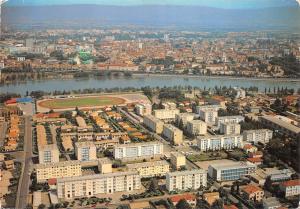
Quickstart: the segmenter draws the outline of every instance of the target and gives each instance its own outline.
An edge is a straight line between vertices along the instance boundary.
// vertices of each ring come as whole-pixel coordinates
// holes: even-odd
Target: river
[[[42,91],[51,92],[56,90],[65,91],[92,88],[113,88],[118,87],[122,88],[129,87],[134,87],[138,88],[146,86],[155,87],[173,86],[177,85],[186,86],[190,85],[190,86],[202,88],[206,87],[206,89],[215,87],[216,86],[246,87],[256,86],[262,93],[267,87],[267,90],[275,88],[294,88],[296,92],[300,87],[300,82],[296,80],[274,79],[256,79],[240,78],[216,77],[188,77],[172,75],[160,76],[153,75],[149,76],[145,75],[134,75],[131,77],[106,77],[83,79],[75,79],[65,80],[61,79],[32,81],[1,85],[0,90],[1,93],[18,93],[25,96],[27,90],[28,92],[40,90]]]

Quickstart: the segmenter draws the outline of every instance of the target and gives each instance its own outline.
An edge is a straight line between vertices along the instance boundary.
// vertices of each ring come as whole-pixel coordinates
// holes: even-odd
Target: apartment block
[[[200,119],[207,123],[207,124],[212,125],[214,124],[216,119],[218,116],[218,111],[214,108],[203,108],[199,110]]]
[[[178,152],[171,152],[170,155],[170,159],[172,166],[176,169],[180,169],[181,167],[186,165],[186,157],[182,154]]]
[[[150,115],[152,112],[152,105],[150,104],[138,104],[135,106],[135,110],[138,115],[142,116],[146,115]]]
[[[237,116],[227,116],[217,117],[215,121],[215,125],[219,128],[220,128],[222,122],[223,123],[240,123],[244,121],[244,117],[239,115],[235,115]]]
[[[206,187],[207,185],[207,173],[205,170],[199,169],[194,169],[196,170],[179,171],[167,173],[166,178],[166,185],[167,189],[169,192],[177,190],[183,190],[192,189],[196,190],[200,188],[202,186]]]
[[[49,163],[55,163],[59,162],[59,150],[56,144],[46,144],[48,145],[39,146],[38,148],[39,162],[40,164]]]
[[[232,161],[234,162],[228,162],[216,164],[209,165],[208,170],[208,172],[209,176],[215,180],[220,181],[232,181],[237,180],[246,175],[249,175],[255,173],[256,169],[256,165],[249,162],[238,162]]]
[[[152,131],[158,134],[161,134],[163,131],[163,125],[164,125],[163,121],[162,121],[154,116],[150,115],[145,115],[143,121],[144,125]]]
[[[201,151],[218,150],[224,149],[229,150],[235,148],[241,148],[243,144],[241,135],[214,135],[212,136],[198,137],[197,142],[198,146]]]
[[[259,142],[263,144],[264,144],[268,143],[273,136],[273,131],[272,131],[268,129],[259,129],[257,130],[247,130],[243,132],[243,140],[249,142],[254,142],[255,144]]]
[[[128,192],[141,189],[141,183],[139,174],[136,172],[116,172],[118,173],[101,174],[97,174],[84,176],[61,178],[57,179],[57,195],[60,200],[71,200],[78,197],[89,197],[101,194],[111,194],[117,192]]]
[[[240,134],[241,130],[241,127],[239,123],[227,122],[223,122],[221,123],[220,124],[220,129],[219,129],[221,134],[227,135]]]
[[[292,121],[291,121],[285,117],[281,116],[261,116],[263,117],[259,117],[259,121],[263,124],[269,128],[277,131],[280,133],[285,134],[292,137],[299,137],[300,135],[300,128],[292,124]]]
[[[141,157],[146,158],[157,156],[163,154],[163,144],[159,142],[146,142],[148,143],[143,143],[125,144],[121,144],[114,146],[113,154],[115,159],[137,158]]]
[[[94,143],[89,141],[84,141],[86,142],[76,142],[75,145],[75,154],[77,158],[77,160],[81,161],[85,161],[96,160],[97,158],[96,151],[96,147]]]
[[[196,115],[195,113],[178,113],[180,114],[176,114],[175,117],[175,121],[178,126],[179,124],[180,126],[181,122],[184,127],[183,128],[185,128],[185,126],[188,124],[186,123],[195,119]]]
[[[175,120],[175,116],[177,113],[178,115],[180,111],[177,109],[161,109],[157,110],[154,110],[154,116],[159,119],[162,120],[170,121]]]
[[[127,169],[128,167],[129,171],[137,171],[142,178],[147,178],[151,177],[164,176],[170,171],[170,167],[168,163],[166,161],[163,160],[159,161],[147,162],[131,164],[127,164]]]
[[[82,174],[80,161],[65,161],[63,162],[51,163],[43,164],[39,164],[35,165],[35,168],[37,176],[37,182],[40,183],[45,182],[50,179],[55,178],[60,178],[76,176],[81,176]]]
[[[203,135],[207,134],[207,124],[204,122],[200,120],[194,120],[187,122],[187,124],[186,129],[189,134],[195,136]]]
[[[178,145],[183,143],[183,132],[181,130],[174,126],[170,124],[164,124],[163,129],[163,136],[165,136],[168,140],[173,141],[171,142],[175,145]]]

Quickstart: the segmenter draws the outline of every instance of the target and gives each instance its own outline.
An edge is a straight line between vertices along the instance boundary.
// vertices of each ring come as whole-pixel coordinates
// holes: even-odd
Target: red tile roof
[[[223,208],[226,209],[237,209],[239,208],[234,205],[224,205]]]
[[[282,185],[286,187],[295,186],[299,186],[300,184],[300,179],[295,179],[297,180],[291,180],[283,182]]]
[[[259,187],[254,185],[248,185],[246,186],[242,189],[245,193],[250,194],[260,191],[264,191]]]
[[[188,201],[192,201],[196,199],[196,196],[192,194],[185,194],[181,195],[177,195],[170,198],[172,202],[178,202],[182,199],[184,199]]]

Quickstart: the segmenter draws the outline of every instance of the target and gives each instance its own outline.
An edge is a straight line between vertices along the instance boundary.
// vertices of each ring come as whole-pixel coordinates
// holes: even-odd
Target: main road
[[[24,148],[24,159],[23,163],[22,172],[19,183],[16,202],[16,207],[17,209],[21,209],[26,208],[27,204],[27,200],[29,192],[30,176],[30,169],[32,162],[32,145],[33,147],[32,140],[32,126],[31,117],[29,116],[25,116],[25,127]]]

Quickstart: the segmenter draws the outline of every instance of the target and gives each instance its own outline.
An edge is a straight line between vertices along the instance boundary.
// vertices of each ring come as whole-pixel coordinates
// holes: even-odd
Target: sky
[[[182,5],[187,6],[192,5],[212,7],[227,9],[248,9],[255,8],[253,9],[262,8],[274,7],[291,6],[295,6],[300,5],[300,0],[9,0],[6,6],[18,6],[41,5],[58,5],[81,4],[88,4],[111,5],[121,6],[144,5]]]

